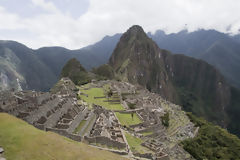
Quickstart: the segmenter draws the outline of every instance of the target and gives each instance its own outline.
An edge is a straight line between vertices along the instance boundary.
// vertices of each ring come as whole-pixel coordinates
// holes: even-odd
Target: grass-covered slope
[[[120,156],[106,151],[102,151],[91,147],[79,142],[76,142],[64,137],[51,132],[45,132],[37,129],[23,121],[5,113],[0,113],[0,145],[4,148],[5,152],[5,156],[7,160],[109,160],[113,159],[115,160],[126,159]]]
[[[140,153],[142,154],[146,153],[150,153],[151,152],[148,148],[144,147],[141,145],[143,142],[143,140],[134,136],[127,132],[125,132],[125,135],[131,150],[134,152]]]
[[[187,151],[198,160],[208,159],[211,160],[239,160],[240,158],[240,140],[238,137],[227,132],[227,130],[221,128],[208,122],[201,118],[198,118],[190,113],[188,113],[190,120],[198,126],[200,127],[200,128],[196,137],[191,139],[186,140],[183,142],[183,146],[186,151]]]

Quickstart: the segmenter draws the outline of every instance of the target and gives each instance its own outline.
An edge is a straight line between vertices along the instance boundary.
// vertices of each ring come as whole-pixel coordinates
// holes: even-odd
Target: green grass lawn
[[[82,143],[73,141],[67,138],[51,132],[42,131],[15,117],[9,115],[5,113],[0,113],[0,145],[5,149],[4,155],[7,160],[105,160],[112,159],[116,160],[125,159],[125,158],[107,151],[102,151]]]
[[[147,131],[149,132],[144,132],[142,133],[145,137],[146,136],[153,134],[153,132],[151,131]]]
[[[133,136],[127,132],[125,132],[125,135],[129,145],[132,152],[137,152],[143,154],[143,153],[147,153],[152,152],[147,148],[142,146],[142,145],[140,144],[144,142],[139,138]]]
[[[100,98],[96,99],[93,97],[101,97],[105,96],[104,91],[104,89],[102,88],[92,88],[88,90],[81,89],[84,87],[82,87],[81,86],[80,91],[83,93],[88,95],[88,97],[84,95],[80,95],[80,98],[91,105],[92,104],[94,104],[102,106],[106,108],[106,109],[113,110],[124,110],[123,106],[120,104],[111,104],[108,102],[103,102],[107,100],[107,98]]]
[[[125,125],[128,126],[138,124],[142,122],[136,114],[136,113],[133,114],[133,118],[132,119],[131,113],[123,113],[115,112],[117,117],[119,120],[121,124],[121,125]]]
[[[86,120],[82,120],[79,124],[77,128],[75,129],[73,133],[76,134],[79,132],[86,122]]]

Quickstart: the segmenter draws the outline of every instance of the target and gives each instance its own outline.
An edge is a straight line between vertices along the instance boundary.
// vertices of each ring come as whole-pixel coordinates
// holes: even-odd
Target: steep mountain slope
[[[229,106],[231,97],[230,89],[228,85],[221,74],[212,66],[203,61],[181,55],[173,55],[168,51],[158,48],[157,44],[148,37],[140,26],[133,26],[125,33],[122,36],[110,59],[109,63],[113,68],[117,75],[122,80],[127,81],[144,86],[150,90],[157,93],[171,101],[183,105],[185,110],[191,111],[197,115],[202,116],[211,121],[213,121],[223,126],[228,125],[228,116],[226,115],[225,108]]]
[[[47,66],[51,69],[55,76],[58,77],[60,76],[60,73],[62,68],[67,61],[72,58],[72,55],[68,52],[70,52],[70,50],[60,47],[43,47],[45,48],[41,48],[37,50],[36,51],[36,56]]]
[[[19,43],[11,41],[1,41],[0,44],[0,65],[1,65],[0,69],[1,73],[0,78],[0,85],[2,89],[8,89],[12,88],[19,89],[27,89],[44,90],[48,90],[54,83],[57,79],[56,78],[48,67],[41,61],[38,58],[35,54],[34,51]]]
[[[97,64],[93,64],[94,67],[99,66],[99,64],[105,64],[109,61],[108,60],[117,44],[122,34],[116,34],[112,36],[106,36],[100,41],[92,45],[90,45],[81,49],[80,50],[85,53],[89,55],[94,55],[98,57],[98,61]]]
[[[1,41],[0,44],[0,90],[8,90],[12,88],[19,90],[31,89],[36,90],[47,91],[56,83],[60,76],[61,71],[66,62],[72,58],[75,58],[80,61],[83,66],[88,69],[107,63],[108,60],[121,34],[117,34],[113,36],[107,36],[100,41],[93,45],[77,50],[69,50],[65,48],[59,47],[44,47],[37,50],[33,50],[19,43],[12,41]]]
[[[152,40],[148,38],[141,27],[137,26],[133,26],[125,33],[122,36],[110,59],[109,63],[115,71],[119,79],[133,83],[137,83],[141,85],[146,86],[149,90],[160,93],[163,97],[167,98],[172,101],[176,99],[176,95],[172,84],[169,80],[165,65],[163,61],[162,54],[164,54]]]
[[[64,66],[61,73],[61,77],[68,77],[75,83],[73,84],[80,85],[85,84],[89,82],[90,80],[89,75],[88,77],[88,72],[84,69],[80,63],[76,58],[73,58],[69,60]]]
[[[96,67],[107,62],[114,48],[120,37],[120,34],[117,34],[113,36],[107,36],[105,37],[100,41],[92,45],[83,48],[78,50],[69,50],[65,48],[59,47],[46,47],[36,50],[37,56],[54,72],[57,77],[60,73],[62,68],[69,59],[74,58],[78,59],[85,68],[89,70],[93,67]]]
[[[229,83],[239,88],[240,88],[240,76],[239,72],[240,68],[240,54],[239,36],[235,36],[233,37],[223,33],[218,32],[214,30],[200,30],[193,32],[189,33],[185,30],[175,34],[170,34],[168,35],[164,32],[159,30],[154,34],[148,34],[158,45],[160,47],[171,51],[174,53],[180,53],[203,60],[213,65],[225,76]]]

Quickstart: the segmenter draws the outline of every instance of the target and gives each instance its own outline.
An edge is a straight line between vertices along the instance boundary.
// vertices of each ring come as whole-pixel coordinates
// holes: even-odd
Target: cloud
[[[32,0],[32,5],[42,8],[45,12],[40,13],[29,17],[23,17],[18,14],[10,12],[2,7],[0,7],[0,21],[5,25],[0,25],[0,29],[17,30],[24,30],[26,34],[31,36],[26,37],[18,35],[15,39],[12,35],[8,37],[7,34],[0,35],[0,39],[6,39],[11,38],[34,48],[45,46],[62,46],[74,49],[82,47],[93,43],[99,40],[106,35],[112,35],[116,33],[121,33],[127,30],[131,25],[138,24],[142,26],[147,33],[149,31],[154,32],[158,29],[163,29],[168,33],[177,32],[186,28],[192,31],[202,28],[207,29],[215,29],[223,32],[234,33],[238,33],[240,28],[240,16],[239,11],[240,5],[240,1],[232,0],[152,0],[148,1],[144,0],[90,0],[89,3],[77,1],[75,1],[75,6],[67,0],[61,0],[61,6],[59,1],[51,0]],[[77,5],[81,11],[81,14],[76,14],[77,9]],[[62,6],[65,2],[66,7]],[[89,4],[87,7],[83,6]]]
[[[17,15],[9,13],[2,7],[0,5],[0,21],[2,24],[0,25],[0,29],[8,29],[10,30],[15,29],[24,28],[24,25],[21,25],[21,23],[19,17]]]
[[[37,6],[42,8],[51,13],[58,13],[59,11],[52,2],[48,2],[44,0],[31,0],[33,4]]]

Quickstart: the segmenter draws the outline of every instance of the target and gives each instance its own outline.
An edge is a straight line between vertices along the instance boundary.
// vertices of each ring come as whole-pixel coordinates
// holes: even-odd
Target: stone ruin
[[[135,104],[135,109],[131,109],[127,106],[125,111],[121,112],[129,113],[133,112],[137,114],[137,115],[142,121],[142,123],[135,125],[129,126],[129,128],[125,128],[134,135],[140,138],[145,140],[142,145],[155,153],[151,156],[148,154],[138,154],[135,156],[148,158],[152,159],[165,160],[174,157],[174,159],[186,159],[183,157],[187,154],[180,146],[179,148],[178,142],[187,138],[195,137],[197,130],[194,126],[190,121],[172,131],[171,132],[171,136],[168,135],[167,129],[162,123],[161,117],[166,113],[166,109],[171,112],[177,112],[175,113],[181,112],[180,107],[169,102],[165,100],[157,94],[152,93],[141,87],[133,87],[127,83],[123,82],[113,82],[112,87],[121,93],[125,94],[122,104],[129,104],[127,103]],[[172,148],[168,148],[168,143],[172,143],[174,147]],[[149,134],[144,136],[144,133],[151,133]],[[174,122],[178,122],[177,118]],[[176,115],[178,119],[179,117]],[[181,119],[178,120],[181,121]]]
[[[97,117],[96,121],[91,131],[90,132],[89,136],[86,136],[85,139],[90,143],[96,144],[105,145],[110,148],[116,148],[120,150],[124,150],[126,149],[126,145],[120,125],[113,111],[106,110],[100,106],[96,106],[95,104],[94,109],[95,114],[96,112]]]
[[[77,98],[74,89],[68,79],[62,79],[63,88],[65,88],[64,93],[60,92],[56,93],[47,92],[43,93],[43,92],[28,91],[14,92],[8,91],[0,94],[0,102],[2,102],[0,106],[0,110],[8,113],[24,120],[31,124],[37,128],[48,131],[50,130],[75,140],[81,141],[81,136],[73,134],[73,130],[77,127],[78,123],[87,111],[86,107],[77,103]]]
[[[108,103],[122,103],[125,109],[126,110],[117,112],[130,113],[134,112],[142,121],[142,123],[124,128],[119,122],[114,112],[110,110],[107,110],[100,106],[94,105],[91,111],[85,103],[78,103],[77,98],[77,89],[68,78],[64,78],[54,91],[55,92],[38,92],[32,91],[10,92],[4,92],[0,93],[0,111],[9,113],[22,119],[40,129],[48,131],[52,131],[77,141],[83,141],[93,145],[99,146],[103,148],[113,149],[117,153],[128,154],[129,150],[128,144],[124,135],[123,130],[126,130],[137,137],[145,139],[142,145],[155,153],[153,154],[144,154],[134,153],[135,156],[140,157],[144,157],[150,159],[166,160],[170,157],[175,157],[175,159],[181,159],[181,155],[185,155],[185,151],[177,145],[173,148],[169,149],[167,145],[170,141],[166,128],[162,125],[161,118],[165,113],[162,105],[169,105],[176,113],[179,109],[179,108],[164,100],[159,96],[144,89],[135,87],[125,82],[107,81],[94,82],[92,85],[96,87],[101,87],[106,83],[110,84],[111,88],[114,92],[113,96],[117,97],[116,100]],[[181,127],[174,131],[172,136],[176,141],[181,140],[187,137],[194,137],[195,133],[197,129],[193,130],[194,127],[192,123],[189,123]],[[136,103],[136,109],[129,109],[127,103]],[[124,100],[122,98],[120,93],[128,93]],[[144,132],[151,132],[151,134],[144,136]]]
[[[126,144],[118,121],[112,111],[108,111],[104,109],[100,106],[94,106],[93,110],[89,110],[87,106],[78,104],[75,89],[69,81],[69,79],[64,78],[60,84],[64,86],[56,86],[59,88],[64,88],[63,92],[60,90],[54,93],[50,92],[21,91],[22,92],[5,92],[0,94],[0,102],[3,102],[0,106],[0,110],[8,113],[24,120],[36,127],[42,130],[51,131],[67,137],[77,141],[81,141],[83,140],[91,144],[97,144],[104,145],[110,148],[116,148],[122,150],[126,150]],[[82,123],[84,124],[79,128],[79,125]]]

